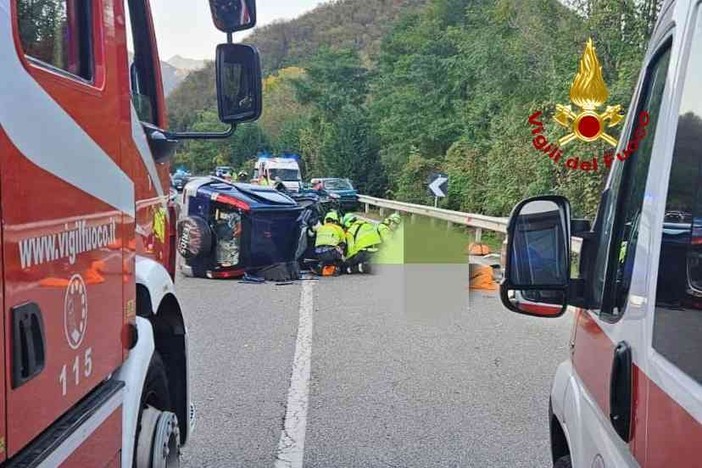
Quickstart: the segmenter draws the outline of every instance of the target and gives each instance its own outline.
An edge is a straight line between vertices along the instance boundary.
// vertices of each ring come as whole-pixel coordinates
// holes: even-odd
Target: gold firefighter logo
[[[576,139],[586,142],[593,142],[601,139],[616,147],[618,143],[617,139],[605,132],[605,127],[612,128],[620,124],[624,117],[621,113],[622,105],[607,106],[603,114],[596,111],[607,101],[609,94],[607,87],[602,75],[602,67],[598,59],[592,39],[589,39],[580,62],[579,71],[576,76],[570,91],[570,100],[582,110],[578,113],[574,112],[571,106],[557,105],[554,120],[562,126],[571,130],[569,134],[559,139],[559,144],[563,146]]]

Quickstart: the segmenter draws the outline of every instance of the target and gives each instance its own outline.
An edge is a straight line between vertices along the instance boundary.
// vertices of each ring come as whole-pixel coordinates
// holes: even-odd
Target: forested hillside
[[[291,21],[281,21],[262,27],[245,39],[246,43],[254,44],[260,51],[264,76],[273,74],[286,67],[305,66],[323,46],[338,49],[351,49],[357,52],[368,66],[372,66],[374,58],[378,55],[382,38],[388,33],[399,18],[427,4],[429,0],[332,0]],[[175,96],[169,99],[169,111],[171,123],[175,128],[184,129],[193,124],[197,113],[213,105],[215,98],[213,63],[183,83]]]
[[[592,215],[606,171],[603,167],[597,172],[572,171],[556,165],[533,149],[528,118],[536,109],[544,111],[543,119],[551,119],[556,103],[569,104],[568,94],[587,38],[593,37],[610,93],[609,102],[628,106],[650,30],[659,7],[660,0],[573,0],[568,7],[555,0],[347,0],[332,2],[296,20],[263,28],[249,39],[261,48],[267,72],[264,115],[259,123],[241,127],[230,142],[188,144],[178,155],[179,162],[201,172],[220,162],[247,168],[257,151],[294,151],[303,155],[308,176],[342,176],[352,178],[363,192],[426,204],[425,176],[436,170],[447,171],[451,179],[447,208],[505,216],[517,200],[536,193],[560,193],[570,196],[580,214]],[[206,128],[216,125],[212,68],[193,73],[170,98],[171,121],[180,128]],[[591,154],[604,151],[606,146],[568,146],[574,154]],[[554,140],[563,135],[554,133],[547,138]]]
[[[264,73],[267,74],[289,66],[303,65],[316,54],[320,46],[328,46],[340,49],[352,49],[359,52],[364,63],[370,65],[379,51],[382,38],[389,31],[400,16],[428,3],[428,0],[369,0],[365,1],[333,0],[294,20],[285,22],[279,22],[263,27],[250,36],[246,41],[255,44],[261,52]]]

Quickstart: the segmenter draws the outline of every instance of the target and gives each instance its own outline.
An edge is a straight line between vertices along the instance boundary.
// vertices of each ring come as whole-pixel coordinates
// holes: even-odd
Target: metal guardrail
[[[476,242],[482,241],[482,233],[483,229],[504,234],[507,232],[508,218],[492,217],[483,215],[466,213],[421,205],[377,198],[363,195],[359,195],[358,200],[364,207],[365,214],[369,212],[370,206],[379,207],[381,216],[384,216],[386,210],[402,213],[410,214],[413,219],[417,216],[423,216],[428,218],[441,220],[446,222],[448,227],[455,225],[461,225],[475,229],[475,236]],[[571,243],[573,252],[580,253],[582,240],[578,238],[573,238]]]
[[[359,202],[364,205],[367,214],[371,206],[379,207],[382,217],[386,210],[409,214],[413,217],[422,216],[447,222],[448,227],[455,225],[461,225],[476,229],[476,241],[480,242],[482,238],[482,233],[483,229],[506,234],[508,218],[491,217],[477,214],[472,214],[415,204],[377,198],[363,195],[358,195]]]

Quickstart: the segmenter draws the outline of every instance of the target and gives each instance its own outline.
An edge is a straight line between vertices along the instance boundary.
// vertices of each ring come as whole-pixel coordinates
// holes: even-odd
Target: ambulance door
[[[645,379],[648,386],[648,419],[647,466],[699,467],[702,456],[702,327],[702,93],[702,14],[699,2],[693,10],[689,23],[692,27],[686,36],[675,99],[679,99],[676,115],[670,119],[672,127],[677,123],[677,130],[671,133],[668,155],[661,168],[666,176],[661,178],[658,200],[661,200],[654,239],[660,239],[657,275],[652,281],[649,314],[651,347],[648,371]]]
[[[122,251],[120,241],[122,213],[134,213],[133,184],[119,168],[119,140],[114,123],[119,117],[118,84],[114,77],[114,25],[103,25],[103,21],[114,21],[111,1],[51,0],[0,0],[0,60],[4,92],[0,93],[0,119],[3,131],[0,135],[0,184],[2,206],[5,346],[8,351],[6,381],[7,457],[13,456],[48,429],[47,436],[35,441],[61,440],[57,432],[69,425],[54,425],[62,415],[83,416],[78,402],[99,386],[122,364],[121,334],[125,316],[122,305]]]
[[[577,420],[582,430],[581,438],[573,449],[574,466],[614,466],[635,466],[645,461],[646,413],[646,394],[641,365],[645,363],[648,347],[644,339],[645,327],[646,281],[650,276],[650,247],[647,234],[653,208],[646,187],[661,173],[650,164],[660,146],[660,134],[665,133],[666,119],[662,117],[669,109],[671,57],[671,37],[669,33],[659,39],[646,67],[637,94],[633,100],[626,127],[621,134],[617,161],[613,165],[594,228],[597,245],[591,269],[587,272],[590,295],[599,302],[598,308],[578,314],[572,362],[585,390],[579,405],[580,415],[566,415],[566,421]],[[627,158],[623,150],[628,147],[635,148]]]

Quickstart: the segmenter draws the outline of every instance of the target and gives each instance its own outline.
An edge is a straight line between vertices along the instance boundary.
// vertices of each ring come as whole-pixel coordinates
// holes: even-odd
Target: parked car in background
[[[189,175],[185,173],[177,173],[172,176],[172,187],[180,193],[184,188],[190,179]]]
[[[345,211],[352,211],[356,209],[358,205],[358,192],[353,186],[350,180],[346,178],[316,178],[311,180],[311,185],[314,190],[336,195],[340,206]]]
[[[234,170],[232,167],[228,166],[217,166],[213,172],[212,175],[222,178],[233,178],[234,174]]]

